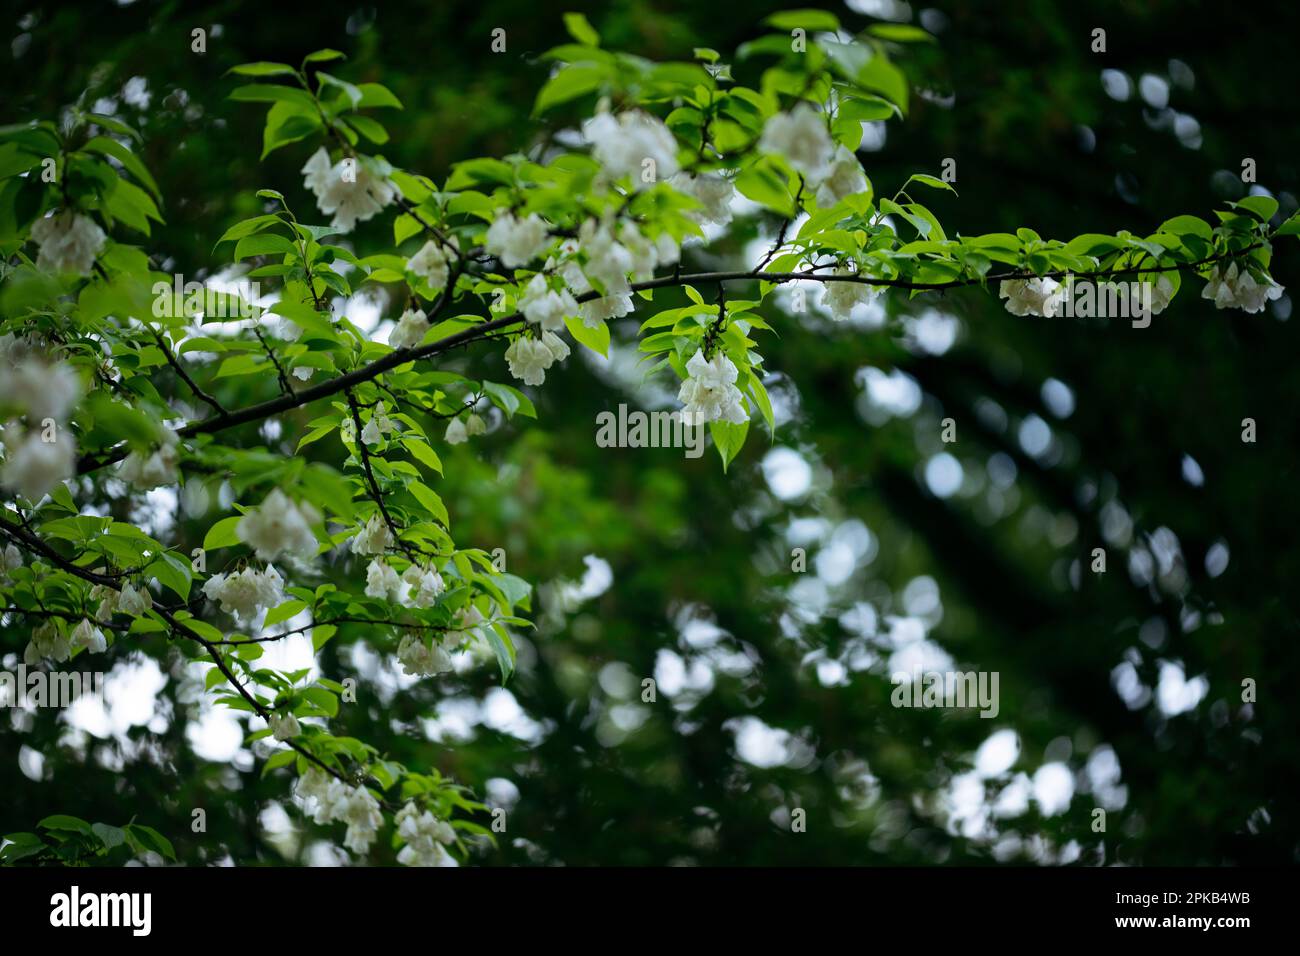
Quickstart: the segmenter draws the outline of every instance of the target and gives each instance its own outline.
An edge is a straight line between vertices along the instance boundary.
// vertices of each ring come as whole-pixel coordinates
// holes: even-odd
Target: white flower
[[[71,655],[72,645],[69,640],[61,631],[55,621],[51,620],[32,629],[30,640],[24,652],[24,662],[29,665],[35,665],[43,658],[50,658],[58,662],[67,661]]]
[[[294,791],[297,796],[305,801],[320,800],[327,795],[330,784],[336,781],[316,766],[311,766],[299,777],[294,787]]]
[[[471,604],[463,608],[459,608],[453,616],[453,630],[462,631],[467,637],[477,637],[481,639],[483,635],[481,627],[485,620],[483,615],[477,607]]]
[[[299,365],[292,370],[292,374],[301,381],[308,381],[313,375],[316,370],[312,367],[304,365]]]
[[[81,276],[89,275],[106,239],[105,233],[92,219],[69,210],[63,210],[34,223],[31,228],[31,238],[38,246],[37,268],[45,272],[72,273]]]
[[[385,403],[380,400],[373,411],[369,420],[363,428],[361,436],[363,443],[369,445],[378,444],[383,435],[396,431],[395,426],[387,415]]]
[[[133,452],[125,459],[119,469],[119,477],[141,490],[148,490],[160,486],[174,484],[179,481],[177,438],[176,433],[169,429],[165,429],[159,446],[149,453]]]
[[[881,293],[883,288],[864,283],[847,281],[829,281],[824,284],[822,299],[822,305],[831,312],[831,316],[834,321],[845,321],[850,318],[853,310],[857,305],[868,302]],[[834,274],[838,276],[853,276],[855,272],[847,268],[838,267]]]
[[[587,257],[587,263],[584,272],[587,277],[599,283],[606,295],[629,292],[627,274],[633,270],[635,263],[630,251],[616,240],[612,230],[608,224],[599,224],[594,220],[586,220],[580,230],[580,247]]]
[[[486,235],[485,248],[488,253],[498,257],[507,268],[514,268],[526,265],[542,254],[549,242],[546,223],[534,213],[520,221],[510,212],[504,212],[492,223]]]
[[[448,862],[448,855],[442,845],[456,842],[455,831],[447,822],[439,820],[428,810],[421,812],[409,801],[394,817],[399,837],[406,844],[398,855],[398,861],[404,865],[425,867],[442,865]]]
[[[366,787],[358,786],[349,789],[337,810],[337,818],[348,824],[344,842],[345,847],[355,853],[367,852],[376,835],[378,829],[383,823],[383,817],[378,802]]]
[[[852,152],[840,144],[834,152],[834,157],[829,169],[818,185],[816,197],[818,206],[824,208],[830,208],[849,196],[864,193],[867,189],[867,180],[858,161]]]
[[[528,322],[539,326],[545,330],[554,331],[564,327],[564,317],[578,314],[579,306],[567,289],[560,292],[551,289],[544,274],[538,273],[528,283],[519,299],[519,307]]]
[[[332,171],[328,153],[324,147],[320,147],[310,158],[301,170],[304,175],[304,187],[317,196],[328,188]]]
[[[265,609],[273,608],[283,602],[283,580],[274,567],[268,566],[263,572],[249,567],[233,575],[217,574],[204,583],[203,592],[211,600],[219,602],[223,611],[233,614],[243,621],[252,621]]]
[[[0,401],[18,406],[24,410],[33,424],[48,418],[64,421],[83,393],[81,379],[72,367],[62,362],[49,363],[34,357],[26,357],[14,362],[0,360]]]
[[[633,279],[640,281],[652,278],[656,267],[659,263],[658,248],[631,224],[626,224],[620,232],[621,242],[631,258]]]
[[[487,429],[486,423],[482,417],[475,413],[471,413],[465,423],[466,434],[471,437],[480,435],[485,433]]]
[[[309,503],[296,504],[277,487],[265,498],[260,506],[244,515],[236,526],[236,533],[240,541],[252,547],[259,558],[266,561],[272,561],[285,554],[296,554],[305,559],[314,558],[319,550],[319,545],[311,526],[321,521],[321,514]]]
[[[96,620],[103,622],[110,621],[117,608],[118,591],[102,585],[96,585],[91,588],[89,595],[90,600],[99,602],[95,615]]]
[[[413,309],[404,311],[398,323],[390,335],[389,343],[394,349],[409,348],[414,348],[419,345],[431,326],[424,311]]]
[[[291,714],[279,715],[272,713],[267,718],[267,722],[272,732],[274,738],[278,741],[286,741],[301,734],[301,727],[295,716]]]
[[[783,156],[795,171],[803,174],[808,181],[819,182],[829,173],[835,152],[835,145],[827,129],[824,115],[802,100],[789,113],[777,113],[766,121],[760,141],[760,149]]]
[[[692,427],[716,420],[738,423],[749,420],[742,404],[742,393],[734,384],[738,377],[738,368],[722,351],[717,352],[711,360],[706,360],[702,350],[698,350],[687,363],[688,377],[680,388],[678,398],[684,405],[682,412],[684,422]]]
[[[571,351],[567,344],[556,333],[549,331],[543,331],[541,338],[542,343],[551,351],[554,361],[562,361],[568,358],[571,353]]]
[[[1027,280],[1002,280],[999,287],[999,295],[1007,299],[1006,308],[1010,313],[1018,316],[1033,315],[1047,317],[1053,317],[1060,313],[1064,301],[1066,291],[1058,282],[1050,278],[1035,278]]]
[[[631,313],[634,307],[631,294],[620,293],[589,300],[581,304],[583,324],[589,328],[596,328],[605,321],[615,318],[620,318]]]
[[[0,471],[0,486],[36,502],[62,481],[74,476],[76,467],[75,444],[71,434],[65,430],[54,434],[55,441],[45,442],[41,431],[32,431],[6,445],[6,459]],[[17,434],[17,429],[10,430]]]
[[[641,110],[629,110],[615,117],[607,112],[599,113],[582,124],[584,139],[593,146],[593,155],[609,178],[616,179],[631,174],[634,189],[640,190],[660,180],[673,176],[679,169],[676,157],[677,143],[671,132],[661,120]]]
[[[458,417],[452,419],[448,424],[444,438],[448,444],[457,444],[465,442],[468,438],[466,425]]]
[[[0,557],[0,569],[7,574],[23,566],[23,561],[21,553],[17,547],[13,544],[9,544]]]
[[[1285,288],[1266,276],[1264,283],[1258,282],[1248,269],[1240,269],[1234,260],[1224,271],[1221,264],[1215,265],[1211,271],[1209,280],[1202,293],[1203,298],[1213,300],[1217,309],[1239,308],[1249,313],[1262,312],[1268,300],[1277,300],[1282,294]]]
[[[664,232],[655,239],[655,248],[657,260],[657,265],[662,266],[674,265],[680,261],[680,245],[670,233]]]
[[[453,669],[451,658],[444,649],[435,642],[430,646],[426,639],[409,634],[400,639],[397,655],[398,659],[402,665],[404,673],[411,676],[435,676]]]
[[[71,643],[73,647],[83,647],[89,652],[104,652],[107,648],[106,638],[101,629],[95,626],[87,619],[83,619],[71,633]]]
[[[544,383],[546,370],[555,362],[555,356],[551,349],[540,340],[530,337],[519,337],[510,345],[505,354],[509,369],[512,375],[529,385],[538,386]]]
[[[1167,307],[1174,297],[1175,291],[1172,281],[1166,275],[1161,275],[1156,283],[1150,287],[1150,306],[1152,314],[1159,314]]]
[[[448,282],[452,257],[440,241],[429,239],[407,263],[407,271],[423,278],[430,287],[440,291]],[[453,238],[451,245],[455,250],[456,244]]]
[[[364,593],[369,597],[396,602],[400,600],[402,588],[402,580],[394,569],[380,558],[374,558],[370,563],[367,569],[367,585]]]
[[[682,193],[691,197],[701,204],[702,209],[688,211],[687,215],[700,224],[709,223],[724,226],[731,222],[732,216],[730,205],[735,192],[733,184],[724,177],[711,174],[694,175],[684,172],[675,177],[672,184]]]
[[[439,573],[432,568],[423,568],[413,563],[402,575],[401,582],[407,589],[407,598],[403,603],[419,608],[428,608],[435,604],[439,595],[445,591],[445,584]]]
[[[315,196],[321,212],[334,217],[331,226],[344,233],[351,231],[357,221],[367,221],[392,202],[396,195],[392,185],[358,157],[342,158],[330,168],[327,150],[321,146],[303,168],[304,184]]]
[[[365,526],[352,538],[350,547],[353,553],[360,554],[383,554],[394,541],[393,536],[384,519],[380,513],[376,512],[367,522]]]
[[[142,615],[152,608],[153,604],[152,596],[147,587],[143,587],[138,591],[128,582],[116,597],[116,612],[136,616]]]

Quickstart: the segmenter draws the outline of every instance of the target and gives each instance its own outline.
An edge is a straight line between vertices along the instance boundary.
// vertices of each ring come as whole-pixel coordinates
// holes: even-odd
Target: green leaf
[[[516,412],[535,419],[536,415],[535,407],[529,398],[517,389],[507,385],[484,381],[482,385],[484,393],[490,400],[504,411],[508,418],[513,417]]]
[[[145,574],[155,576],[162,585],[176,594],[183,600],[188,600],[192,581],[190,566],[173,555],[164,552],[146,568]]]
[[[268,759],[264,765],[260,774],[263,778],[275,770],[288,765],[294,761],[298,753],[294,750],[286,748],[275,753]]]
[[[403,441],[403,445],[417,461],[441,475],[443,474],[443,468],[439,457],[429,444],[416,438],[406,437]]]
[[[504,625],[495,622],[489,627],[483,630],[495,654],[501,673],[503,685],[508,681],[514,670],[516,657],[513,644]]]
[[[68,832],[87,833],[92,832],[91,825],[82,819],[68,815],[57,814],[46,817],[38,822],[37,826],[48,830]]]
[[[763,22],[780,30],[787,31],[795,29],[803,29],[807,31],[838,31],[840,27],[839,20],[834,14],[824,10],[806,9],[799,9],[774,13]]]
[[[277,101],[268,112],[263,137],[262,159],[275,150],[294,142],[301,140],[323,128],[321,118],[298,104]]]
[[[297,72],[289,65],[275,62],[263,61],[259,61],[242,64],[231,68],[226,74],[260,77],[281,75],[294,76]]]
[[[324,688],[314,687],[307,687],[302,692],[302,696],[331,717],[336,716],[338,712],[339,702],[337,695]]]
[[[203,547],[205,551],[225,547],[235,546],[241,543],[236,533],[236,527],[242,519],[243,515],[235,515],[221,520],[210,527],[204,538]]]
[[[267,611],[263,625],[264,629],[288,620],[309,606],[303,600],[291,599]]]
[[[445,526],[449,523],[449,516],[440,496],[425,484],[418,481],[412,481],[407,484],[407,488],[420,504]]]
[[[1237,208],[1244,209],[1256,216],[1263,222],[1268,222],[1278,210],[1278,200],[1268,196],[1249,196],[1239,201],[1231,204]]]
[[[940,189],[957,194],[955,188],[950,184],[936,177],[926,174],[913,174],[906,183],[904,187],[912,182],[918,182],[936,189]]]
[[[358,108],[388,108],[403,109],[402,103],[388,88],[378,83],[363,83],[358,85],[363,94]]]
[[[354,115],[343,121],[354,128],[360,134],[375,144],[382,144],[388,142],[389,136],[385,128],[378,121],[366,116]]]
[[[1300,234],[1300,213],[1296,213],[1286,220],[1277,230],[1277,235],[1295,235]]]
[[[29,170],[43,163],[43,157],[20,149],[18,145],[10,143],[0,146],[0,180],[6,179]]]
[[[174,849],[170,841],[156,830],[150,827],[135,823],[127,825],[126,830],[129,841],[133,839],[135,844],[144,849],[156,851],[166,858],[175,862],[176,858]]]
[[[887,23],[874,23],[868,29],[868,34],[886,40],[902,43],[923,42],[934,42],[935,38],[922,28],[909,24]]]
[[[83,151],[95,152],[116,159],[155,196],[160,196],[159,189],[151,174],[137,156],[120,143],[107,137],[97,136],[86,142],[82,148]]]
[[[106,848],[112,849],[125,843],[126,839],[125,831],[117,827],[101,823],[92,824],[92,830],[99,838]]]
[[[338,61],[346,59],[346,55],[339,51],[329,48],[325,48],[311,53],[304,57],[301,65],[305,68],[308,63],[318,63]]]
[[[310,111],[315,109],[315,102],[310,93],[298,87],[273,84],[252,84],[238,87],[229,94],[229,99],[241,102],[284,102],[301,106]]]
[[[535,116],[553,107],[597,90],[609,79],[609,72],[601,65],[579,64],[565,67],[548,80],[538,92],[533,110]]]
[[[600,43],[599,35],[592,26],[584,14],[576,12],[567,12],[562,15],[567,32],[579,43],[588,46],[599,47]]]
[[[748,421],[737,424],[723,421],[714,421],[709,423],[710,432],[722,460],[724,472],[743,446],[749,429]]]
[[[608,349],[610,342],[610,332],[607,322],[600,321],[595,328],[587,326],[581,317],[573,316],[564,318],[565,323],[570,333],[575,340],[603,357],[608,357]]]

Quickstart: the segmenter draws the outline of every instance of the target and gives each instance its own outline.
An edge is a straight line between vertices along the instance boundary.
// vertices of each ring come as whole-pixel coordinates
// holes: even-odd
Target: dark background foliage
[[[1196,864],[1293,862],[1297,852],[1297,560],[1295,329],[1286,299],[1260,315],[1215,311],[1192,279],[1171,309],[1141,331],[1122,321],[1014,318],[977,291],[890,301],[884,328],[845,327],[768,310],[781,336],[765,353],[791,415],[774,439],[813,466],[813,490],[790,502],[773,496],[761,465],[772,440],[756,434],[729,472],[672,451],[598,449],[593,439],[596,412],[631,399],[576,356],[537,393],[538,423],[517,421],[447,453],[443,489],[461,542],[508,551],[510,571],[537,583],[580,576],[587,553],[611,562],[614,586],[570,613],[548,613],[526,642],[508,692],[541,732],[532,740],[471,720],[467,737],[430,742],[421,725],[450,699],[502,698],[493,667],[419,685],[390,701],[366,692],[336,723],[412,766],[431,765],[509,801],[509,830],[482,863],[914,864],[1041,860],[1036,843],[1078,844],[1080,863]],[[932,203],[950,234],[1034,229],[1048,237],[1127,229],[1144,234],[1177,213],[1200,214],[1242,194],[1245,156],[1289,216],[1296,208],[1295,4],[947,2],[910,11],[939,38],[899,59],[917,87],[931,91],[863,162],[879,193],[955,157],[960,195]],[[561,11],[585,8],[607,45],[654,58],[688,58],[697,45],[727,51],[758,34],[772,3],[572,3],[194,4],[6,4],[7,49],[0,52],[3,122],[54,116],[68,103],[114,97],[131,76],[148,80],[150,108],[119,107],[144,136],[143,157],[164,190],[166,222],[149,245],[189,276],[225,266],[212,244],[229,223],[260,210],[254,190],[274,186],[309,213],[298,170],[314,143],[258,159],[263,110],[228,101],[230,65],[256,59],[292,61],[321,46],[344,50],[348,80],[385,82],[407,107],[387,117],[390,161],[441,180],[455,159],[523,150],[547,132],[529,108],[548,67],[537,54],[564,39]],[[141,643],[170,678],[159,699],[162,732],[137,725],[127,741],[67,736],[55,712],[0,717],[0,832],[26,828],[53,811],[119,824],[134,815],[168,835],[185,861],[293,862],[260,827],[259,812],[286,797],[288,778],[201,760],[186,742],[196,703],[181,694],[179,660],[160,637]],[[962,667],[1001,673],[1001,714],[990,722],[968,713],[893,709],[885,659],[825,686],[818,663],[850,656],[856,646],[839,615],[859,601],[902,615],[904,586],[923,574],[937,581],[945,613],[930,636]],[[993,729],[1019,733],[1017,766],[986,784],[991,799],[1016,773],[1064,760],[1078,783],[1068,812],[999,819],[987,840],[943,824],[942,795]],[[809,611],[818,547],[804,576],[789,571],[790,520],[864,521],[879,551]],[[1150,698],[1127,705],[1112,675],[1126,659],[1149,688],[1166,660],[1209,682],[1195,709],[1170,717]],[[870,425],[860,415],[863,366],[903,369],[926,395],[917,413]],[[1086,759],[1103,743],[1117,753],[1127,794],[1102,835],[1093,832]],[[806,741],[807,751],[771,768],[747,762],[737,746],[737,721],[749,717]],[[640,703],[640,684],[667,651],[709,674],[708,690]],[[931,307],[958,317],[960,337],[942,356],[908,347],[906,317]],[[1102,69],[1169,80],[1169,109],[1106,95]],[[923,464],[943,449],[959,458],[969,483],[945,500],[927,491]],[[297,412],[271,440],[251,427],[224,438],[291,454],[309,413]],[[500,349],[481,347],[449,360],[470,373],[506,381]],[[345,629],[320,660],[330,677],[355,674],[348,645],[367,635]],[[1173,532],[1180,554],[1154,582],[1128,570],[1167,541]],[[1017,435],[1034,414],[1051,425],[1052,451],[1032,456]],[[1120,503],[1134,526],[1127,548],[1103,536],[1107,502]],[[1042,384],[1052,377],[1073,391],[1074,413],[1060,419],[1044,404]],[[999,508],[989,506],[989,460],[1004,472],[1009,457],[1016,475]],[[388,217],[377,217],[354,237],[371,252],[392,241]],[[1287,287],[1300,283],[1296,251],[1279,247],[1272,272]],[[27,635],[14,623],[0,630],[0,653],[20,654]],[[1204,557],[1217,540],[1229,547],[1227,570],[1211,578]],[[39,782],[18,771],[22,747],[45,755]],[[178,515],[177,538],[199,542],[208,522]],[[721,630],[706,641],[680,623],[694,614]],[[1107,574],[1087,572],[1093,547],[1108,548]],[[939,445],[939,421],[956,419],[958,443]],[[209,30],[207,55],[190,52],[192,28]],[[492,28],[507,29],[508,52],[489,53]],[[807,810],[808,832],[790,833],[788,812]],[[207,809],[208,833],[190,833],[191,810]],[[1242,679],[1258,681],[1258,704],[1241,704]],[[1093,28],[1107,29],[1107,53],[1090,51]],[[1202,486],[1184,478],[1184,455],[1200,465]],[[1240,440],[1245,417],[1258,422],[1258,442]],[[872,19],[835,6],[851,29]]]

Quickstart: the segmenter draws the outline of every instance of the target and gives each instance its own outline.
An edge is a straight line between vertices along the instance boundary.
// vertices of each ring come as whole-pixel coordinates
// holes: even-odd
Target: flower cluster
[[[447,444],[459,444],[467,441],[469,437],[480,435],[486,432],[487,426],[482,417],[475,413],[471,413],[463,422],[459,416],[452,419],[448,424],[444,437]]]
[[[270,492],[259,507],[250,511],[242,517],[236,526],[236,534],[242,542],[253,548],[258,557],[266,561],[272,561],[285,555],[295,555],[307,560],[314,558],[320,549],[312,526],[321,522],[321,515],[314,506],[306,502],[296,504],[277,487]]]
[[[1261,312],[1268,301],[1279,299],[1285,289],[1269,277],[1264,275],[1262,282],[1257,280],[1248,268],[1240,268],[1235,260],[1225,268],[1220,264],[1213,267],[1207,284],[1202,293],[1203,298],[1213,300],[1217,309],[1239,308],[1251,314]]]
[[[31,238],[38,246],[37,268],[47,272],[88,276],[106,241],[106,234],[93,220],[70,209],[63,209],[39,220],[31,226]]]
[[[1002,280],[999,286],[999,295],[1006,300],[1006,308],[1012,315],[1023,316],[1029,315],[1047,317],[1053,317],[1059,314],[1064,304],[1067,291],[1059,282],[1050,278],[1020,279]]]
[[[389,343],[394,349],[414,348],[420,344],[431,326],[424,311],[416,309],[409,309],[404,311],[392,333],[390,334]]]
[[[450,276],[450,268],[458,249],[454,238],[445,243],[439,240],[430,239],[407,262],[407,271],[420,278],[434,290],[441,290],[446,286]]]
[[[531,214],[520,220],[511,212],[506,212],[496,218],[488,230],[485,241],[485,248],[488,253],[497,256],[507,268],[516,268],[528,265],[542,254],[550,242],[546,223],[537,214]]]
[[[164,429],[163,436],[157,447],[146,454],[135,450],[130,453],[119,468],[119,476],[139,490],[148,490],[159,486],[175,484],[179,481],[179,468],[178,441],[175,431]]]
[[[554,362],[566,359],[570,353],[568,345],[555,333],[547,331],[542,333],[540,338],[527,335],[520,336],[508,347],[505,356],[511,374],[526,384],[536,386],[544,383],[546,372]]]
[[[284,600],[283,579],[273,566],[268,566],[263,570],[257,570],[250,567],[231,575],[215,574],[204,583],[203,592],[208,599],[219,602],[223,611],[235,615],[240,621],[251,622],[264,610],[277,606]]]
[[[344,233],[350,232],[358,221],[367,221],[394,201],[396,192],[386,178],[378,174],[364,157],[346,157],[331,165],[327,149],[321,146],[300,171],[304,174],[304,185],[315,197],[322,213],[333,216],[332,227]]]
[[[847,321],[857,306],[869,302],[883,292],[883,287],[860,282],[846,281],[830,281],[824,284],[822,304],[829,311],[833,320],[838,322]],[[845,266],[836,268],[834,275],[841,276],[849,276],[861,274]]]
[[[855,156],[843,145],[836,145],[828,130],[825,115],[806,102],[800,102],[789,111],[775,114],[765,123],[759,145],[762,150],[783,157],[792,169],[803,177],[804,183],[815,192],[818,205],[827,209],[849,196],[867,191],[867,181]]]
[[[397,655],[405,674],[412,676],[434,676],[453,670],[453,665],[449,652],[435,640],[408,633],[400,640]]]
[[[38,354],[31,342],[12,336],[4,336],[0,341],[0,404],[26,417],[26,426],[15,420],[4,426],[4,462],[0,469],[0,486],[36,502],[59,483],[75,475],[76,444],[72,434],[63,424],[82,395],[81,379],[72,367],[62,362],[48,362]]]
[[[350,540],[350,548],[353,553],[362,555],[383,554],[394,542],[393,536],[381,514],[375,513],[355,536]]]
[[[368,851],[384,821],[379,802],[365,786],[350,786],[330,776],[316,767],[311,767],[300,776],[295,789],[296,795],[305,801],[317,824],[322,825],[337,821],[347,823],[344,846],[355,853],[364,853]]]
[[[24,651],[24,662],[29,666],[37,664],[41,659],[46,658],[59,662],[67,661],[75,650],[83,649],[91,653],[101,653],[107,650],[107,640],[102,630],[84,617],[68,634],[64,633],[63,626],[59,621],[51,619],[32,629],[30,641]]]
[[[433,606],[445,589],[445,583],[436,569],[431,566],[422,566],[414,562],[399,576],[395,569],[382,558],[373,558],[367,569],[367,584],[365,591],[367,596],[389,601],[409,607],[426,608]]]
[[[404,865],[426,867],[446,865],[451,860],[443,846],[456,842],[455,832],[449,823],[438,819],[427,809],[422,812],[412,803],[408,801],[394,817],[400,839],[405,843],[398,855],[398,861]]]
[[[99,622],[108,622],[115,613],[133,616],[142,615],[152,608],[153,604],[152,596],[147,587],[136,588],[128,582],[120,591],[104,585],[96,585],[90,589],[89,598],[93,601],[99,601],[95,616]]]
[[[721,350],[715,353],[712,359],[706,359],[702,350],[697,350],[686,365],[688,377],[680,387],[678,398],[683,404],[682,416],[686,424],[696,426],[713,421],[739,423],[749,420],[743,404],[743,396],[736,384],[739,369]]]
[[[586,141],[592,145],[592,153],[609,179],[618,180],[630,175],[634,189],[639,190],[674,175],[678,171],[676,139],[661,120],[641,110],[629,110],[616,115],[602,111],[585,121],[582,130]]]

